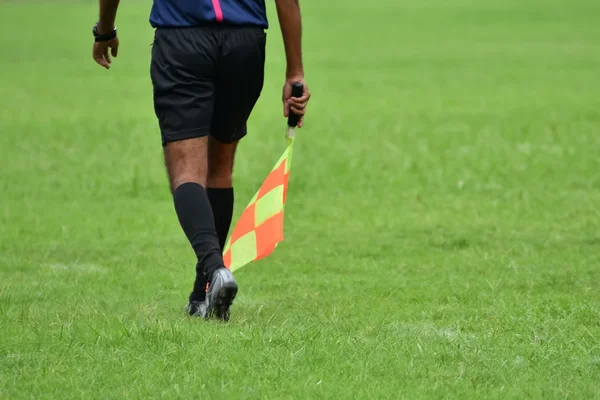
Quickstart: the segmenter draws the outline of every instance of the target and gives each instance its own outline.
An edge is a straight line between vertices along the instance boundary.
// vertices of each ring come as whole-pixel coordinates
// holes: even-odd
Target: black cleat
[[[205,307],[206,307],[206,316],[214,316],[218,319],[226,321],[229,321],[230,317],[230,307],[238,291],[238,287],[231,271],[226,268],[220,268],[214,272],[206,297]]]

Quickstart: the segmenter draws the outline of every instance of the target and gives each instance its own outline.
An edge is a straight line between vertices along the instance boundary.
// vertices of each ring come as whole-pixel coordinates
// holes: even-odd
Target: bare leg
[[[169,143],[164,147],[164,156],[172,192],[173,192],[182,184],[188,182],[192,182],[204,187],[206,186],[208,163],[208,137],[203,137],[199,138],[195,138]]]
[[[232,188],[232,174],[236,149],[237,149],[238,142],[227,144],[222,143],[210,137],[208,144],[208,163],[207,186],[213,188]]]
[[[165,162],[174,199],[175,207],[180,223],[197,256],[196,279],[190,301],[200,301],[204,300],[206,285],[215,271],[223,266],[223,262],[217,234],[215,230],[213,216],[209,200],[205,190],[208,165],[208,137],[202,137],[168,143],[164,148]]]

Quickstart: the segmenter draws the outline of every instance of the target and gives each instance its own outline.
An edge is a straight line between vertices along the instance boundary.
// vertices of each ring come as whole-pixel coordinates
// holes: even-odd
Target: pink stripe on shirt
[[[219,0],[212,0],[213,6],[215,13],[217,22],[222,22],[223,20],[223,14]]]

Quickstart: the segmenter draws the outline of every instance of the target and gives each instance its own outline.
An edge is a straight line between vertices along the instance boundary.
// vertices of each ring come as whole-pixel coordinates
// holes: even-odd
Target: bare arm
[[[119,4],[119,0],[99,0],[99,18],[98,29],[99,33],[106,33],[110,32],[114,29],[117,10]]]
[[[114,57],[117,57],[119,42],[118,37],[109,35],[115,28],[115,22],[117,10],[119,4],[119,0],[99,0],[99,19],[96,32],[101,35],[108,35],[107,40],[97,38],[101,41],[95,41],[93,47],[93,57],[97,64],[107,69],[110,69],[111,59],[109,53]]]
[[[304,76],[302,57],[302,27],[300,9],[298,0],[276,0],[276,6],[282,34],[285,48],[287,64],[286,75],[289,78],[296,76]]]
[[[304,79],[304,71],[302,57],[302,27],[299,0],[275,0],[280,25],[284,43],[287,64],[286,71],[286,80],[283,90],[284,117],[288,117],[290,111],[302,117],[299,122],[298,126],[302,128],[303,122],[303,117],[306,111],[306,105],[310,97],[310,93]],[[295,98],[291,97],[293,82],[301,82],[304,86],[304,92],[301,98]]]

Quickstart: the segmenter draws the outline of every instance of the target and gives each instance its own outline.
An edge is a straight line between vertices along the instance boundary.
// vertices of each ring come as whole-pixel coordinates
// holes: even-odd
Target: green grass
[[[97,15],[95,2],[0,2],[0,377],[0,398],[472,398],[600,398],[600,4],[592,0],[451,0],[381,0],[305,0],[304,4],[306,75],[313,94],[305,129],[299,132],[287,209],[286,240],[271,257],[236,272],[241,289],[229,324],[188,320],[181,312],[193,279],[193,254],[176,220],[162,164],[160,138],[152,107],[149,61],[152,32],[147,22],[149,1],[123,1],[118,20],[122,45],[111,72],[96,67],[91,58],[91,27]],[[235,174],[238,215],[284,148],[280,99],[285,60],[272,7],[265,89],[249,124],[251,133],[241,146]]]

